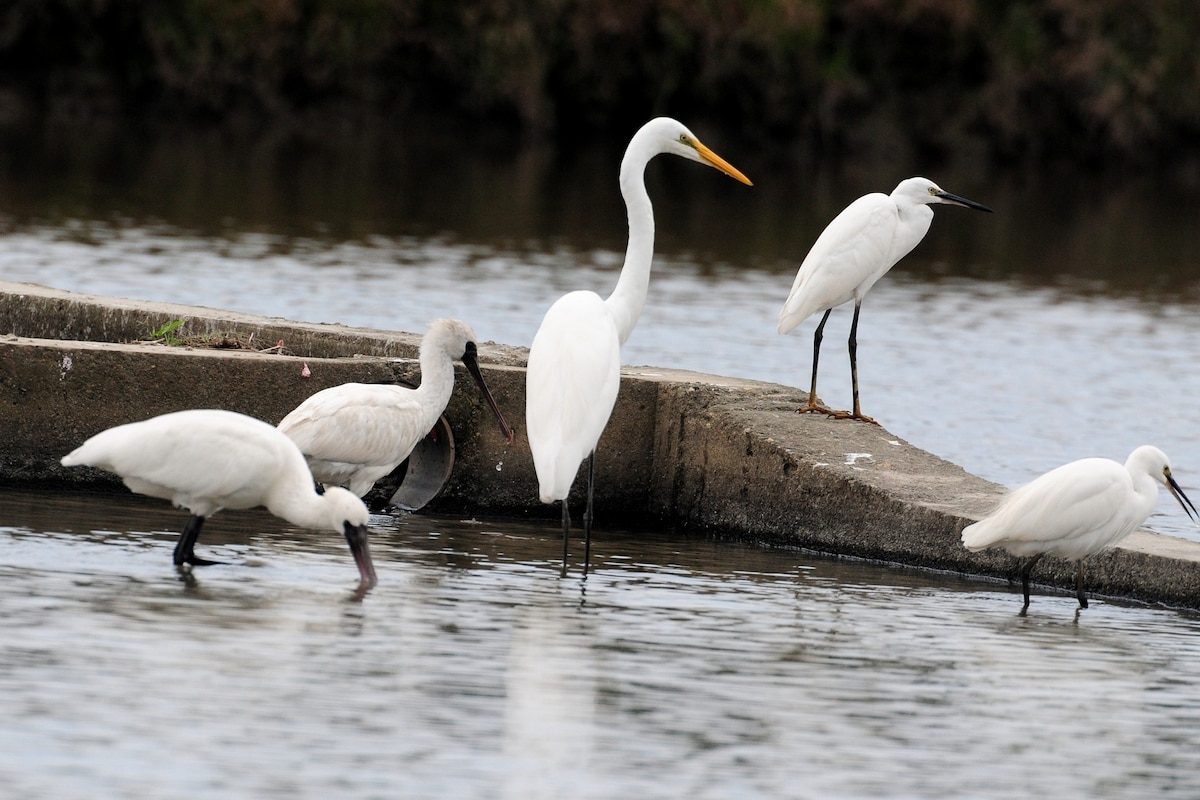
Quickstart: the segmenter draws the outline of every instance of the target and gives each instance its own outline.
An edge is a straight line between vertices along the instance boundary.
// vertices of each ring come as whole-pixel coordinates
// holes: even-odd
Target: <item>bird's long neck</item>
[[[627,209],[629,233],[626,257],[615,289],[605,302],[615,322],[622,346],[632,332],[642,311],[647,294],[654,246],[654,222],[652,205],[644,183],[644,169],[649,159],[631,145],[622,162],[620,174],[620,187]]]
[[[316,490],[313,477],[301,455],[297,452],[298,458],[286,460],[286,467],[276,479],[274,487],[265,500],[264,504],[271,513],[299,527],[312,528],[326,527],[330,520],[330,514],[327,503]]]
[[[927,233],[931,225],[934,215],[933,209],[929,205],[923,204],[914,205],[903,203],[897,203],[897,207],[900,223],[895,232],[891,250],[892,260],[889,268],[910,252],[920,243]]]
[[[314,529],[325,527],[329,514],[321,495],[316,494],[315,489],[311,487],[306,491],[297,487],[292,487],[287,493],[288,502],[280,502],[276,508],[268,504],[268,510],[272,513],[299,527]]]
[[[424,430],[431,428],[447,404],[452,393],[455,375],[453,362],[446,354],[444,346],[432,340],[427,336],[420,349],[419,361],[421,369],[421,383],[415,391],[421,410],[421,419],[418,428]]]
[[[1143,454],[1135,450],[1126,461],[1125,466],[1130,475],[1134,492],[1137,497],[1137,502],[1130,507],[1133,512],[1140,515],[1140,520],[1144,520],[1153,510],[1157,503],[1160,484],[1150,474],[1151,468],[1142,463]]]

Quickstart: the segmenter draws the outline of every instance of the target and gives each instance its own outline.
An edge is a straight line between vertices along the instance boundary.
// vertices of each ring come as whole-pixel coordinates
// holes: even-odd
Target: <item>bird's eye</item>
[[[928,188],[928,193],[932,195],[937,195],[938,191],[937,187],[932,186]]]
[[[688,144],[688,138],[686,134],[680,134],[679,139],[680,142],[684,144]]]

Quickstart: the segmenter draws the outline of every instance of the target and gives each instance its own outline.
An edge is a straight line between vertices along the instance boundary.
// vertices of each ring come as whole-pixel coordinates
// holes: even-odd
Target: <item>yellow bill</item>
[[[723,172],[733,178],[747,185],[753,185],[751,181],[742,173],[719,156],[698,140],[692,138],[692,143],[703,161],[707,164]]]

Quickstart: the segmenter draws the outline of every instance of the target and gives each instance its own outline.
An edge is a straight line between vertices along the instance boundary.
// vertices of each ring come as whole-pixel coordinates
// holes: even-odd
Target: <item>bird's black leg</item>
[[[859,391],[857,373],[857,343],[856,336],[861,306],[860,302],[856,301],[848,341],[848,347],[851,370],[852,382],[853,415],[857,416],[861,413],[859,398]]]
[[[1084,609],[1088,608],[1088,602],[1084,590],[1084,565],[1082,559],[1078,563],[1077,583],[1076,587],[1077,591],[1077,597],[1080,604],[1080,608]]]
[[[814,338],[811,381],[809,398],[807,410],[815,410],[818,408],[816,400],[817,396],[816,391],[819,356],[819,352],[823,337],[823,329],[831,313],[832,309],[827,309],[815,331]]]
[[[174,550],[174,562],[177,567],[185,563],[195,566],[202,566],[218,564],[222,562],[201,559],[194,555],[194,548],[205,518],[197,515],[191,515],[188,520]]]
[[[586,579],[590,563],[590,540],[593,515],[593,505],[595,462],[595,451],[593,450],[588,459],[587,492],[586,510],[584,518],[585,530],[585,557],[583,575]]]
[[[566,577],[567,573],[569,549],[570,516],[567,497],[562,499],[561,505],[563,536],[563,557],[561,573],[561,577]]]
[[[861,300],[856,300],[848,342],[848,346],[851,370],[853,404],[851,417],[873,423],[876,421],[868,417],[864,416],[861,412],[857,371],[857,329],[861,307]]]
[[[1030,602],[1029,576],[1033,568],[1043,555],[1039,553],[1030,558],[1021,569],[1021,573],[1024,602],[1023,606],[1020,612],[1020,616],[1025,616]]]

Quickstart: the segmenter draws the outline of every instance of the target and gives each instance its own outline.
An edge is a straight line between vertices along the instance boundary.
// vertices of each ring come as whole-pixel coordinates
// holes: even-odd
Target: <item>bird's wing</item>
[[[616,328],[603,301],[592,292],[571,292],[555,303],[547,313],[533,341],[528,361],[526,417],[527,431],[544,502],[565,497],[583,459],[595,448],[612,412],[620,383],[620,347]]]
[[[1132,491],[1128,473],[1121,465],[1107,459],[1083,459],[1052,470],[1010,494],[991,515],[963,531],[962,540],[969,549],[978,550],[1001,546],[1020,556],[1041,552],[1066,558],[1078,558],[1099,548],[1089,548],[1087,544],[1095,533],[1108,527],[1121,530],[1129,516],[1126,507]]]
[[[872,278],[876,279],[893,264],[887,263],[898,219],[894,203],[886,194],[872,193],[859,198],[842,211],[822,232],[799,268],[790,293],[779,315],[778,332],[787,333],[817,311],[834,307],[853,299],[859,286]]]
[[[309,460],[365,465],[398,465],[429,431],[421,429],[421,408],[414,390],[392,385],[352,383],[331,387],[313,395],[286,416],[279,424],[279,430],[289,437]]]
[[[282,456],[269,426],[256,420],[220,412],[188,411],[186,424],[179,424],[177,415],[168,415],[103,431],[90,439],[74,452],[75,463],[89,464],[119,474],[131,490],[191,507],[194,512],[204,515],[235,503],[197,504],[196,498],[229,498],[255,494],[272,481]]]

